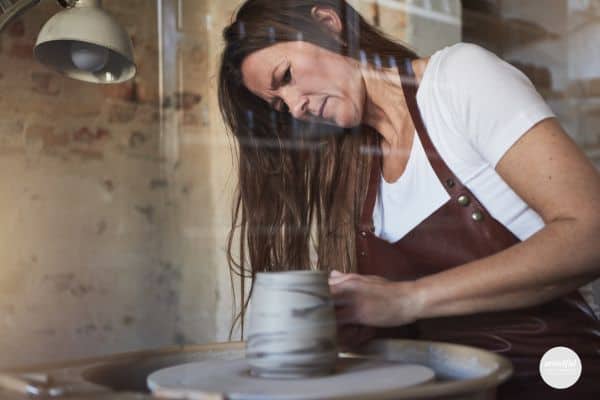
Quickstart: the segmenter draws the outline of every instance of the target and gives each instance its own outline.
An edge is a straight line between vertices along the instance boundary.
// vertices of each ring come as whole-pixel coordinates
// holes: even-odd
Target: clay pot
[[[335,312],[329,289],[327,273],[322,271],[288,271],[278,272],[258,273],[255,278],[249,313],[246,358],[251,368],[251,375],[269,378],[297,378],[324,375],[333,371],[337,357]]]

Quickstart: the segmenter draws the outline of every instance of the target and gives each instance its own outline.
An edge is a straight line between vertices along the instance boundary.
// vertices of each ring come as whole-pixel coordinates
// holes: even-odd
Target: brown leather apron
[[[499,353],[511,359],[515,368],[515,375],[499,388],[499,399],[600,399],[600,323],[578,291],[539,306],[504,311],[422,320],[404,327],[379,330],[378,337],[409,337],[427,340],[444,341],[474,346]],[[370,180],[357,237],[358,273],[378,275],[391,280],[411,280],[458,266],[503,250],[519,242],[518,238],[491,216],[474,195],[447,166],[430,139],[417,106],[416,97],[417,87],[409,60],[399,67],[403,88],[409,110],[418,135],[434,171],[452,198],[396,243],[390,243],[375,236],[372,215],[381,176],[381,150],[374,151]],[[578,382],[569,389],[559,390],[546,386],[539,374],[539,362],[544,352],[555,346],[566,346],[577,352],[582,362],[582,374]]]

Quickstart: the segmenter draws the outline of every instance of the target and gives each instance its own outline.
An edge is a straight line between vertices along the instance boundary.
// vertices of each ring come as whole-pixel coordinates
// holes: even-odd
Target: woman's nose
[[[284,100],[288,106],[290,112],[295,119],[300,119],[306,116],[308,104],[308,98],[305,96],[299,95],[292,93],[287,93],[288,95]]]
[[[300,119],[306,115],[306,108],[308,103],[308,99],[304,98],[300,98],[296,103],[291,109],[291,112],[294,118],[299,119]]]

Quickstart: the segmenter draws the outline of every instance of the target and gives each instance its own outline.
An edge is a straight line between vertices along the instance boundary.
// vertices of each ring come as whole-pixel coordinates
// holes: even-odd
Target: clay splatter
[[[144,215],[149,223],[153,223],[154,217],[154,207],[150,205],[146,206],[135,206],[135,208],[140,214]]]
[[[129,138],[129,147],[132,148],[136,148],[142,146],[147,140],[146,136],[142,133],[137,131],[131,134]]]
[[[150,187],[152,190],[166,188],[168,185],[168,181],[165,179],[152,179],[150,182]]]
[[[103,234],[106,231],[107,225],[106,221],[102,220],[103,221],[98,222],[96,228],[96,233],[99,235]]]

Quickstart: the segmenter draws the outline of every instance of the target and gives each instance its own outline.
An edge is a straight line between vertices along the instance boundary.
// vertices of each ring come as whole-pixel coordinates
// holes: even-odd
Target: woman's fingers
[[[360,302],[363,284],[365,283],[365,278],[356,274],[346,274],[333,271],[329,279],[330,289],[336,309],[336,317],[339,325],[356,323],[361,322],[360,317],[361,313],[359,309],[361,306]]]
[[[343,324],[347,323],[354,322],[356,317],[356,308],[355,310],[356,301],[352,292],[344,288],[338,288],[331,291],[335,308],[336,317],[338,324]]]
[[[329,284],[334,285],[348,281],[353,281],[353,280],[357,281],[378,282],[385,282],[388,280],[380,276],[374,275],[363,275],[352,273],[343,273],[336,270],[331,270],[329,278]]]
[[[338,285],[345,282],[357,279],[360,277],[359,275],[350,273],[342,273],[338,271],[335,270],[330,273],[329,280],[329,284],[330,286],[334,285]]]
[[[346,297],[351,296],[356,293],[358,288],[356,283],[351,281],[345,281],[334,285],[330,285],[330,292],[334,299],[341,299],[342,297]]]

